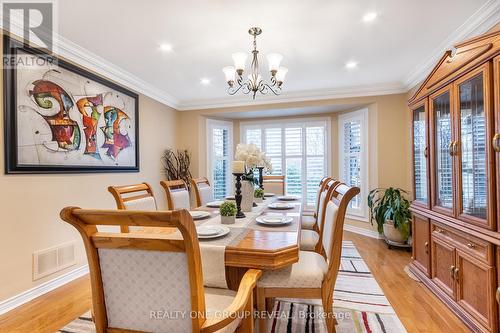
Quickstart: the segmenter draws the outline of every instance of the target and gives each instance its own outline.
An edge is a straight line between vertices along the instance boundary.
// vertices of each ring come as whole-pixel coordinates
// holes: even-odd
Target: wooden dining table
[[[294,208],[286,210],[277,210],[267,207],[269,203],[277,202],[278,199],[274,197],[265,199],[259,211],[253,218],[254,219],[261,215],[276,213],[283,213],[290,217],[294,220],[286,227],[286,231],[279,227],[259,225],[253,222],[252,227],[245,228],[241,237],[239,237],[237,242],[226,246],[224,254],[225,261],[226,279],[227,284],[230,289],[237,290],[241,278],[248,269],[253,268],[264,270],[274,270],[289,266],[299,260],[300,226],[300,222],[303,209],[303,204],[297,201],[293,202]],[[218,208],[212,208],[203,206],[196,208],[196,210],[210,212],[212,218],[218,214]],[[148,232],[163,233],[173,232],[167,228],[148,228]],[[195,224],[203,223],[203,220],[194,220]]]

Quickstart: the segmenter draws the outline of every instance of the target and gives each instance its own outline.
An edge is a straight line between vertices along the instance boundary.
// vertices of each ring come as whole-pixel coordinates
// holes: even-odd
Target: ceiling
[[[498,23],[499,4],[497,0],[310,0],[257,0],[251,1],[153,0],[147,1],[125,0],[118,1],[88,0],[84,1],[58,1],[59,35],[90,52],[85,55],[91,58],[94,54],[127,73],[131,77],[155,89],[155,95],[164,95],[172,107],[185,109],[291,100],[318,99],[327,96],[393,93],[405,91],[424,77],[439,55],[457,38],[461,39],[485,22],[491,26],[491,16]],[[238,51],[251,51],[251,39],[247,32],[250,26],[260,26],[264,31],[258,39],[263,76],[267,77],[266,53],[277,52],[284,55],[283,65],[290,68],[280,98],[258,96],[254,102],[250,96],[227,96],[222,66],[232,65],[231,54]],[[369,23],[363,22],[362,15],[373,11],[378,13],[377,19]],[[172,45],[172,52],[163,52],[159,46],[162,42]],[[350,70],[344,67],[347,61],[357,61],[358,68]],[[200,83],[201,78],[208,78],[211,84],[205,85]],[[415,70],[426,69],[426,74]]]

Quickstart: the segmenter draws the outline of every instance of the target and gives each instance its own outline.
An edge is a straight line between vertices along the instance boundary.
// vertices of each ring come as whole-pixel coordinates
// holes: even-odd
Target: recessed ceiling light
[[[377,18],[378,14],[379,13],[373,12],[368,12],[370,13],[366,13],[363,17],[363,21],[366,22],[371,22],[375,20]]]
[[[200,80],[200,84],[205,85],[209,85],[211,82],[211,80],[207,78],[201,78]]]
[[[171,52],[172,50],[173,49],[171,44],[162,43],[159,47],[160,49],[161,50],[165,52]]]
[[[357,68],[358,64],[356,61],[350,61],[346,63],[345,66],[348,69],[352,69]]]

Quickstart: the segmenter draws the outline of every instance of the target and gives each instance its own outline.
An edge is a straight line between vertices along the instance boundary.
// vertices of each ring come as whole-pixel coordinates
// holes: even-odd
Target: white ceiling
[[[247,32],[250,26],[260,26],[264,32],[258,39],[258,47],[261,52],[261,70],[267,75],[266,53],[277,52],[284,55],[283,65],[290,68],[281,99],[314,99],[337,93],[341,95],[386,93],[403,91],[423,78],[421,73],[414,70],[422,68],[429,69],[436,56],[458,38],[473,31],[499,11],[499,0],[307,0],[256,0],[252,1],[154,0],[147,1],[125,0],[118,1],[87,0],[83,1],[58,1],[59,35],[129,73],[156,89],[155,95],[165,94],[173,106],[182,109],[256,103],[274,100],[257,96],[257,101],[252,101],[250,96],[226,96],[226,85],[221,68],[232,64],[231,53],[238,51],[250,51],[251,39]],[[379,12],[379,17],[370,24],[362,22],[362,16],[369,11]],[[159,49],[160,42],[172,44],[173,51],[167,54]],[[359,69],[347,70],[343,65],[352,60],[359,62]],[[200,78],[209,78],[212,82],[207,86],[200,85]]]

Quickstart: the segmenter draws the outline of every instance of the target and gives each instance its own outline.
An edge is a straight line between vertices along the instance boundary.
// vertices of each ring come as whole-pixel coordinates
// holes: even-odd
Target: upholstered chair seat
[[[304,251],[300,251],[299,256],[299,261],[290,266],[278,270],[270,271],[265,271],[257,284],[258,287],[269,288],[295,288],[299,286],[302,288],[320,288],[325,275],[328,269],[328,265],[323,256],[315,252]]]
[[[215,319],[220,316],[222,312],[230,306],[236,296],[236,292],[228,289],[210,288],[205,287],[205,293],[206,311],[208,319]],[[237,318],[237,319],[227,326],[215,332],[217,333],[231,333],[235,331],[241,323],[241,318]]]
[[[300,240],[300,249],[304,251],[314,251],[320,239],[320,238],[319,234],[312,230],[303,230],[301,231]]]

